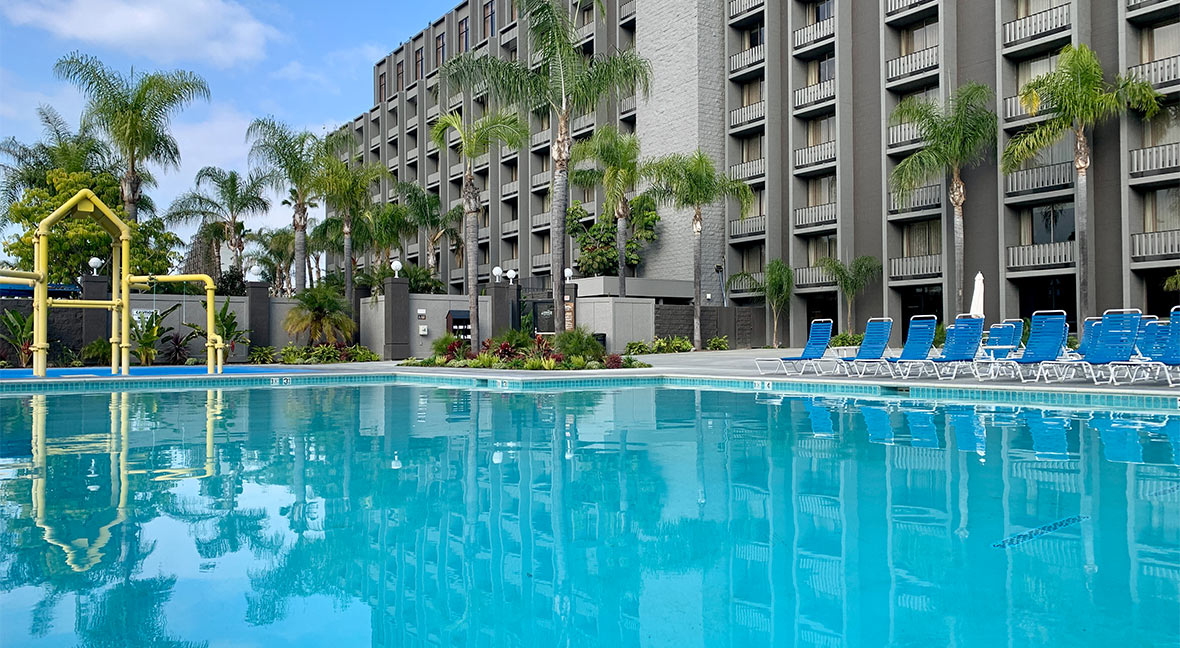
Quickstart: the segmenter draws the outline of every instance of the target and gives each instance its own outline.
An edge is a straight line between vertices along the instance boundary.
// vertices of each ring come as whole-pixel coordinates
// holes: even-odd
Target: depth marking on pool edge
[[[1002,548],[1015,546],[1034,539],[1065,527],[1071,526],[1090,519],[1090,516],[1078,515],[1059,520],[1004,539],[992,545],[995,548]]]

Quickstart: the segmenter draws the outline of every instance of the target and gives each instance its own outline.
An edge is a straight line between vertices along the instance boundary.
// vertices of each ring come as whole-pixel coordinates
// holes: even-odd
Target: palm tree
[[[273,118],[260,118],[253,121],[247,131],[247,140],[251,142],[250,161],[266,171],[273,172],[273,187],[278,191],[288,191],[288,200],[293,212],[294,252],[294,290],[302,291],[306,286],[308,211],[320,196],[318,185],[323,163],[329,154],[326,140],[308,131],[298,131]]]
[[[846,265],[837,259],[829,257],[822,258],[817,262],[818,266],[825,269],[832,277],[846,300],[847,308],[847,324],[849,332],[854,332],[853,309],[854,300],[869,284],[880,276],[882,269],[881,261],[875,257],[865,255],[857,257]]]
[[[511,148],[521,148],[529,138],[528,125],[517,115],[501,111],[488,114],[470,123],[465,123],[462,113],[452,112],[441,116],[432,126],[431,137],[440,149],[446,148],[449,131],[454,130],[459,138],[457,151],[464,164],[464,178],[461,192],[464,216],[464,245],[466,284],[473,349],[477,348],[480,341],[478,310],[478,276],[477,272],[478,254],[478,218],[481,207],[480,192],[476,184],[473,170],[475,159],[487,153],[493,142],[499,142]]]
[[[775,348],[779,347],[778,336],[780,314],[788,308],[793,292],[795,284],[793,269],[780,259],[773,259],[766,265],[763,279],[759,280],[750,273],[743,272],[732,275],[727,283],[727,289],[731,289],[734,284],[740,281],[749,282],[752,286],[752,292],[761,295],[771,312],[773,323],[772,343]]]
[[[274,294],[289,294],[294,290],[290,277],[290,267],[293,261],[295,236],[292,228],[267,229],[263,228],[257,231],[245,235],[247,241],[255,245],[255,249],[248,257],[251,263],[258,265],[262,271],[262,277],[271,282]]]
[[[351,306],[332,286],[322,284],[314,288],[304,290],[295,294],[296,304],[284,319],[283,326],[290,335],[295,336],[308,334],[308,343],[323,342],[331,344],[350,338],[357,327],[350,314]]]
[[[969,83],[958,88],[944,106],[911,97],[901,102],[891,114],[891,123],[912,123],[925,141],[923,148],[901,161],[891,173],[890,182],[901,199],[905,200],[922,185],[950,174],[949,197],[953,207],[952,237],[954,250],[955,313],[963,312],[964,256],[964,205],[966,198],[965,186],[961,174],[962,170],[979,164],[993,152],[997,128],[996,114],[987,106],[993,97],[992,89],[980,83]]]
[[[438,194],[427,191],[414,183],[402,182],[397,186],[401,199],[408,209],[409,220],[415,228],[425,230],[426,240],[427,267],[432,276],[437,275],[437,247],[443,238],[458,239],[456,225],[462,219],[463,211],[458,205],[444,213]]]
[[[604,188],[603,214],[613,213],[617,221],[616,240],[618,259],[619,297],[626,297],[626,242],[628,238],[627,228],[631,213],[631,206],[627,194],[640,181],[640,141],[635,135],[620,133],[614,126],[607,126],[598,130],[587,140],[575,143],[571,150],[571,164],[575,167],[570,173],[571,182],[578,187],[593,188],[600,185]],[[576,168],[582,161],[591,161],[595,163],[592,168]]]
[[[566,211],[569,205],[568,174],[571,147],[570,122],[574,116],[593,111],[606,96],[632,92],[637,87],[646,95],[652,79],[651,64],[632,49],[591,56],[584,54],[566,2],[562,0],[516,0],[528,27],[530,50],[540,63],[532,67],[527,61],[503,59],[467,53],[451,59],[440,67],[440,78],[452,88],[474,87],[484,82],[498,101],[530,110],[546,110],[555,118],[557,131],[551,150],[554,166],[551,223],[552,258],[551,273],[553,288],[555,330],[564,330],[564,276]]]
[[[703,209],[729,198],[735,198],[739,204],[743,219],[753,205],[754,195],[749,186],[718,171],[712,159],[702,151],[698,150],[691,155],[675,154],[665,156],[643,166],[641,174],[653,180],[654,186],[652,190],[657,200],[680,210],[693,209],[692,224],[693,244],[694,345],[699,350],[703,348],[700,317],[702,296],[701,285]]]
[[[133,71],[126,77],[108,67],[95,57],[74,52],[58,60],[54,69],[58,76],[75,84],[88,99],[86,114],[105,135],[126,165],[120,183],[121,199],[129,220],[136,222],[143,178],[140,165],[155,163],[165,168],[179,168],[180,154],[178,146],[170,131],[170,120],[175,113],[197,99],[209,99],[210,93],[207,84],[200,76],[188,71],[155,72],[138,76]]]
[[[263,195],[267,186],[271,181],[269,175],[255,171],[243,178],[237,171],[227,171],[218,167],[206,166],[197,173],[195,183],[196,189],[185,193],[178,197],[169,208],[165,218],[174,222],[189,222],[199,219],[206,223],[218,223],[225,229],[224,238],[233,256],[231,267],[241,273],[244,242],[240,226],[246,217],[262,214],[268,211],[271,203]],[[207,185],[213,193],[202,192]]]
[[[1093,270],[1090,264],[1088,170],[1091,164],[1090,148],[1086,132],[1104,121],[1122,114],[1130,108],[1142,112],[1148,120],[1159,111],[1161,96],[1149,82],[1134,76],[1116,76],[1113,85],[1105,81],[1102,65],[1093,50],[1084,44],[1066,45],[1059,55],[1057,68],[1028,82],[1019,92],[1020,104],[1033,116],[1043,107],[1050,107],[1054,114],[1051,118],[1013,136],[1003,151],[1002,168],[1005,173],[1011,173],[1072,131],[1075,139],[1074,165],[1076,172],[1075,234],[1078,257],[1078,304],[1081,315],[1094,313],[1090,292],[1090,283]]]
[[[43,127],[44,138],[30,146],[10,137],[0,141],[0,154],[10,158],[10,164],[0,164],[3,181],[0,185],[0,200],[5,207],[16,201],[26,189],[47,187],[46,173],[52,169],[61,169],[71,173],[81,172],[118,174],[118,166],[109,146],[98,134],[94,121],[82,115],[77,132],[71,130],[68,124],[55,109],[46,105],[37,107],[38,117]],[[0,215],[0,223],[5,221]]]
[[[1174,274],[1166,278],[1163,286],[1165,291],[1174,292],[1180,292],[1180,269],[1177,269]]]
[[[417,228],[410,219],[409,210],[405,205],[398,203],[385,203],[374,208],[368,215],[372,232],[372,243],[375,250],[379,255],[383,266],[388,267],[392,259],[394,249],[399,249],[399,254],[404,263],[404,240],[416,234]]]
[[[188,250],[183,267],[185,274],[207,274],[215,278],[220,276],[222,265],[221,247],[228,241],[226,227],[222,222],[213,220],[202,220],[199,224],[188,245]],[[239,234],[244,238],[245,232],[240,230]]]

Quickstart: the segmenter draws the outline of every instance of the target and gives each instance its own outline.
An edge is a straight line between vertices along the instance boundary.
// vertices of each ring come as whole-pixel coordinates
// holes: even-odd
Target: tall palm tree
[[[25,144],[10,136],[0,142],[0,154],[8,158],[10,162],[0,164],[0,174],[4,175],[0,189],[0,200],[5,207],[16,201],[25,190],[33,188],[47,188],[46,173],[51,169],[61,169],[71,173],[75,172],[108,173],[118,176],[118,165],[110,147],[100,136],[93,120],[81,117],[77,131],[73,131],[63,117],[52,106],[42,105],[36,110],[43,129],[43,139],[30,145]]]
[[[265,213],[270,207],[270,201],[263,195],[271,179],[268,174],[254,171],[243,177],[237,171],[208,166],[196,173],[195,190],[187,192],[175,199],[164,218],[173,222],[191,222],[198,219],[206,223],[219,223],[225,230],[224,239],[231,251],[232,256],[231,267],[241,273],[245,241],[241,234],[243,221],[248,217]],[[207,188],[212,192],[202,191]]]
[[[794,290],[795,282],[793,269],[780,259],[773,259],[766,264],[763,280],[758,280],[752,273],[742,272],[731,275],[727,283],[727,290],[739,282],[748,282],[752,287],[752,291],[762,297],[766,305],[770,309],[773,323],[772,346],[779,347],[778,336],[780,314],[788,308]]]
[[[1076,173],[1075,232],[1078,257],[1079,315],[1084,316],[1094,313],[1090,290],[1090,284],[1093,271],[1090,261],[1088,172],[1092,160],[1086,132],[1101,123],[1124,113],[1130,108],[1141,112],[1149,119],[1159,112],[1161,96],[1149,82],[1132,75],[1115,77],[1113,85],[1106,81],[1101,63],[1094,51],[1084,44],[1066,45],[1059,55],[1057,68],[1028,82],[1020,89],[1019,98],[1022,106],[1032,115],[1036,115],[1043,106],[1052,108],[1053,117],[1017,134],[1009,140],[1002,154],[1002,168],[1005,173],[1011,173],[1072,131],[1075,140],[1074,165]]]
[[[882,269],[881,261],[875,257],[866,255],[857,257],[847,264],[830,257],[819,259],[818,266],[825,269],[832,277],[845,299],[847,307],[847,326],[850,333],[855,331],[853,316],[853,306],[854,300],[869,284],[880,276]]]
[[[392,258],[393,249],[398,249],[400,257],[404,263],[404,248],[406,240],[416,235],[418,229],[411,219],[409,209],[406,205],[399,203],[386,203],[377,207],[371,214],[374,244],[381,257],[383,264],[388,266]]]
[[[458,206],[444,212],[438,193],[429,192],[414,183],[402,182],[397,186],[401,199],[408,209],[409,218],[415,228],[425,230],[427,262],[426,266],[432,276],[437,275],[438,266],[437,251],[439,243],[445,238],[453,240],[458,238],[456,224],[461,221],[463,214],[462,208]]]
[[[495,98],[507,105],[514,105],[530,110],[546,110],[555,118],[557,131],[551,150],[554,167],[551,224],[552,255],[551,274],[553,285],[555,328],[561,331],[565,325],[563,268],[565,262],[566,212],[569,204],[568,175],[571,146],[570,122],[575,116],[595,110],[602,100],[612,94],[618,96],[638,88],[646,95],[652,78],[651,64],[632,49],[590,56],[583,52],[567,3],[563,0],[516,0],[529,34],[530,50],[539,61],[534,67],[525,61],[504,59],[467,53],[451,59],[439,68],[441,80],[454,88],[472,87],[485,82]]]
[[[141,166],[148,163],[158,164],[165,168],[179,168],[180,154],[177,143],[170,131],[170,122],[173,115],[197,99],[209,99],[210,94],[206,82],[194,73],[186,71],[154,72],[137,76],[133,68],[127,77],[106,66],[96,57],[74,52],[58,60],[54,69],[58,76],[75,84],[87,98],[86,114],[106,136],[126,165],[120,183],[121,199],[129,220],[136,222],[143,180]]]
[[[290,270],[294,257],[295,234],[292,228],[263,228],[245,235],[246,240],[254,245],[254,249],[248,257],[251,263],[258,265],[262,271],[263,278],[270,282],[275,295],[290,294],[293,290],[293,283],[290,277]]]
[[[465,288],[468,296],[472,349],[477,349],[480,341],[478,310],[478,218],[481,208],[480,191],[475,182],[474,169],[475,159],[487,153],[494,142],[499,142],[511,148],[521,148],[529,138],[528,126],[519,116],[501,111],[488,114],[470,123],[465,122],[462,113],[453,112],[442,115],[432,126],[431,137],[441,150],[447,146],[448,133],[453,130],[458,136],[458,153],[464,164],[464,176],[461,193],[464,216],[464,244],[466,284]]]
[[[901,161],[891,173],[890,182],[901,199],[905,200],[922,185],[950,174],[949,196],[953,209],[952,229],[955,291],[954,313],[963,312],[964,258],[964,204],[967,196],[961,174],[962,170],[979,164],[993,154],[997,128],[997,117],[989,105],[994,94],[991,88],[979,83],[968,83],[958,88],[944,106],[911,97],[901,102],[891,114],[891,123],[912,123],[925,141],[923,148]]]
[[[703,212],[705,208],[732,197],[739,202],[741,217],[745,217],[753,204],[754,196],[749,186],[718,171],[713,160],[701,150],[689,155],[675,154],[662,157],[643,166],[641,173],[653,181],[653,192],[658,201],[670,205],[679,210],[691,209],[693,213],[691,225],[693,234],[694,345],[699,350],[703,348],[700,316],[702,296],[701,284]]]
[[[295,241],[294,264],[294,290],[299,291],[306,287],[308,211],[320,197],[318,182],[324,161],[329,155],[326,139],[307,131],[299,131],[272,117],[255,119],[248,128],[246,136],[251,143],[250,160],[265,171],[273,172],[273,187],[278,191],[288,191],[288,199],[293,212],[292,222]]]
[[[606,126],[598,130],[587,140],[575,143],[571,149],[571,164],[575,167],[569,172],[572,184],[585,188],[603,187],[605,195],[602,207],[603,213],[613,213],[617,221],[616,240],[618,261],[619,297],[626,297],[626,256],[627,228],[631,213],[631,206],[627,194],[640,181],[640,141],[635,135],[620,133],[614,126]],[[577,168],[581,162],[594,162],[592,167]]]

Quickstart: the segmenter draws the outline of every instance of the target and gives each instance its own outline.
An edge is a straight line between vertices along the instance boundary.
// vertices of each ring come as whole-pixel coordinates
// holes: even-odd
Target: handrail
[[[166,283],[178,283],[201,282],[205,283],[206,297],[206,326],[207,340],[206,345],[207,373],[211,374],[223,372],[225,343],[222,337],[215,332],[215,282],[208,274],[182,274],[180,275],[127,275],[123,280],[124,299],[129,301],[129,289],[134,284],[149,284],[153,282]],[[125,318],[125,328],[129,328],[129,318]]]

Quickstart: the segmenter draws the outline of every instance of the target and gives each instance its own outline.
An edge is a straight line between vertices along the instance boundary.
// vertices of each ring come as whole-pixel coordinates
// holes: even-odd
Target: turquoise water
[[[494,393],[399,385],[0,397],[0,646],[703,646],[1180,646],[1180,418],[1161,415],[769,396],[760,394],[654,388],[558,393]]]

